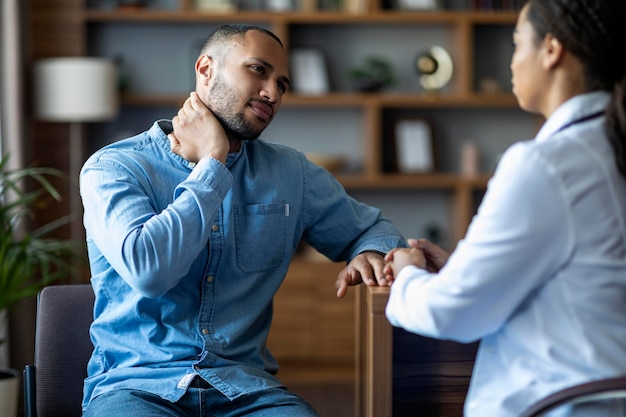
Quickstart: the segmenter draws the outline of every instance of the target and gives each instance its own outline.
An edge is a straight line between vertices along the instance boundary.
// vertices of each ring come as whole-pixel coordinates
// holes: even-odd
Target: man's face
[[[236,41],[234,46],[230,48],[223,58],[215,60],[205,99],[207,105],[221,122],[229,135],[241,139],[256,139],[271,122],[280,107],[283,95],[287,90],[289,85],[287,57],[283,49],[275,40],[264,33],[252,30],[246,33],[245,39]]]

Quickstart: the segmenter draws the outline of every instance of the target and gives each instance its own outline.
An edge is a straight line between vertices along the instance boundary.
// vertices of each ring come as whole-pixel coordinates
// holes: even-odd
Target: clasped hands
[[[391,282],[405,266],[412,265],[425,270],[436,273],[444,266],[449,257],[449,253],[437,245],[425,239],[408,239],[409,248],[396,248],[391,250],[384,258],[385,262],[383,272],[387,280]]]
[[[412,265],[430,272],[437,272],[446,264],[450,254],[437,245],[425,239],[408,239],[409,248],[394,248],[384,258],[379,254],[367,252],[358,255],[339,273],[336,285],[338,298],[342,298],[346,295],[348,287],[362,282],[367,285],[390,286],[402,268]]]

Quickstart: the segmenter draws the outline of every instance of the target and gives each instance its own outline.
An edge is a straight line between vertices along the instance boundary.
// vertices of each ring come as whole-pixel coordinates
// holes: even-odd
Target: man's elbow
[[[132,274],[132,276],[125,278],[125,281],[138,293],[143,297],[154,299],[158,298],[166,294],[173,286],[170,282],[165,279],[162,273],[145,273],[141,274]]]

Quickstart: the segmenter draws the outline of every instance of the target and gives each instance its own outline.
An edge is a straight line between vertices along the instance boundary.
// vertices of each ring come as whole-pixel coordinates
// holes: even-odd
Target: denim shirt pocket
[[[261,272],[277,268],[281,265],[285,257],[286,226],[288,217],[287,206],[283,201],[276,203],[233,206],[234,217],[237,267],[244,272]]]

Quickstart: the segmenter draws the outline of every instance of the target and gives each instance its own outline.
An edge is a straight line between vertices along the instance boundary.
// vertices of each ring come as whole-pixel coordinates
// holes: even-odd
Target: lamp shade
[[[46,58],[35,63],[34,72],[35,114],[38,119],[46,121],[71,122],[89,122],[109,120],[116,116],[118,108],[117,79],[116,68],[113,62],[103,58],[83,57]]]

